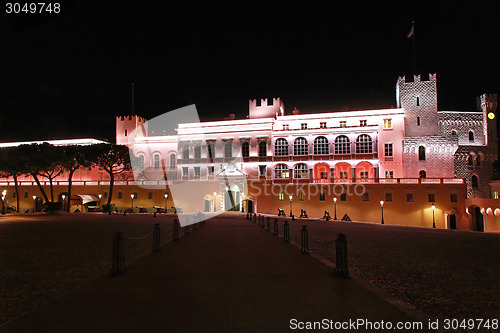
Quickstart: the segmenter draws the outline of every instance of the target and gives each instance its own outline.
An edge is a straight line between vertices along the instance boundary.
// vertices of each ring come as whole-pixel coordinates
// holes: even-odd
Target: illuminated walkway
[[[234,215],[228,215],[208,221],[206,225],[175,243],[170,243],[158,253],[151,254],[129,267],[124,275],[117,277],[103,277],[90,283],[44,307],[34,311],[3,328],[7,332],[257,332],[278,332],[289,331],[290,320],[294,318],[300,321],[320,321],[325,318],[338,321],[361,318],[373,321],[411,321],[415,320],[350,280],[341,280],[332,276],[332,269],[309,256],[301,254],[298,248],[272,236],[256,225]]]

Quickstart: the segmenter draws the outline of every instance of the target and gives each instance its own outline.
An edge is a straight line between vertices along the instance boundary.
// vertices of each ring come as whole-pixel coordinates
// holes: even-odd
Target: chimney
[[[292,110],[293,114],[294,115],[298,115],[299,113],[299,111],[295,106],[293,112]]]

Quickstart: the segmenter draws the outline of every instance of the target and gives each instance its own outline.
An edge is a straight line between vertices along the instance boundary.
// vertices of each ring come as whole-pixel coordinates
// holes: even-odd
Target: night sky
[[[0,141],[79,137],[92,137],[114,141],[114,116],[131,114],[131,83],[135,82],[135,113],[150,119],[165,112],[195,103],[202,120],[221,119],[231,112],[239,119],[247,116],[249,98],[281,97],[289,114],[295,106],[302,112],[334,111],[346,108],[365,109],[395,106],[395,84],[398,76],[413,74],[412,41],[406,37],[414,19],[418,73],[437,73],[439,110],[476,110],[475,97],[484,92],[500,93],[500,35],[499,6],[492,2],[464,6],[417,2],[403,8],[393,5],[385,7],[377,3],[367,7],[363,2],[340,6],[337,1],[314,6],[291,2],[276,5],[254,2],[197,4],[193,3],[164,5],[158,3],[112,4],[62,1],[62,13],[49,15],[31,14],[6,15],[3,2],[0,17],[0,85]]]

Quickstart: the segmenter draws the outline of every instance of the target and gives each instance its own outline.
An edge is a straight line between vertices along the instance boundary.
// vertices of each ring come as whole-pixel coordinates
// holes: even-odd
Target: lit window
[[[373,151],[373,144],[372,140],[370,136],[366,134],[361,134],[363,135],[358,136],[356,140],[356,154],[363,154],[372,153]]]
[[[317,137],[314,142],[314,154],[317,155],[324,155],[329,154],[329,145],[328,141],[326,137]]]
[[[295,165],[293,170],[294,172],[293,176],[294,176],[295,179],[305,179],[309,178],[309,170],[306,164],[298,164],[296,165]]]
[[[498,199],[499,198],[498,191],[496,190],[494,191],[493,192],[493,199]]]
[[[308,155],[308,144],[306,139],[301,137],[299,138],[297,138],[294,143],[294,155],[297,156]]]
[[[394,171],[390,170],[392,171],[386,171],[385,174],[385,178],[389,178],[390,179],[394,178]]]
[[[287,165],[283,164],[277,164],[274,170],[275,172],[275,179],[285,179],[289,178],[289,169]]]
[[[289,154],[289,148],[287,140],[283,138],[280,138],[276,140],[275,145],[275,156],[288,156]]]
[[[305,196],[304,192],[299,192],[298,195],[298,201],[303,201],[305,200]]]
[[[350,154],[351,152],[351,143],[348,137],[343,135],[336,137],[334,145],[335,153],[336,154]]]
[[[284,201],[284,193],[282,192],[278,194],[278,200],[280,201]]]
[[[392,129],[392,119],[384,119],[384,129]]]

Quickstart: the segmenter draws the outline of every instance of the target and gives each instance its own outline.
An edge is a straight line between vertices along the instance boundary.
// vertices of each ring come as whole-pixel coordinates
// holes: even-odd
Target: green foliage
[[[112,212],[116,210],[116,208],[115,204],[104,204],[100,207],[102,207],[102,211],[105,213],[106,213],[110,211],[112,211]]]
[[[61,206],[60,202],[47,202],[42,205],[42,211],[48,213],[53,213],[61,210]]]

